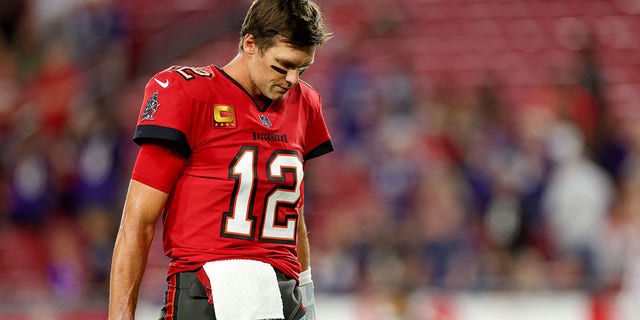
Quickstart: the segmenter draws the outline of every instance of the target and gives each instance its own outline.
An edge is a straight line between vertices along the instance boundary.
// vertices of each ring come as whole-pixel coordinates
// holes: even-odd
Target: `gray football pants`
[[[194,272],[183,272],[171,276],[168,280],[168,287],[166,292],[163,306],[161,310],[161,315],[160,320],[215,320],[214,306],[208,303],[208,296],[205,288]],[[301,295],[295,280],[288,277],[276,269],[276,274],[283,303],[285,320],[300,320],[306,312],[302,306]]]

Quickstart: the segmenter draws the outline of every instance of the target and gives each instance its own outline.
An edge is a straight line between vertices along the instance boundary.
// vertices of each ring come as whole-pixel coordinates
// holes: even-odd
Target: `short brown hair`
[[[254,36],[257,46],[261,51],[273,46],[275,37],[279,36],[283,37],[285,42],[289,43],[295,47],[317,46],[322,44],[329,38],[329,34],[324,23],[324,18],[317,4],[310,0],[254,0],[249,9],[244,19],[241,30],[241,37],[239,47],[241,52],[243,39],[248,33]]]

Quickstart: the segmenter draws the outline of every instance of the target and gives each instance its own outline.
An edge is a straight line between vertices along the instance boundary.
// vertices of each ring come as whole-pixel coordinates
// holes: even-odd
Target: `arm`
[[[111,269],[109,305],[109,320],[117,320],[134,319],[140,284],[146,266],[150,245],[152,241],[156,222],[168,198],[168,194],[131,179],[125,203],[121,222],[115,244]]]
[[[301,271],[305,271],[309,269],[310,265],[310,248],[307,230],[306,225],[304,219],[304,210],[302,207],[300,210],[298,226],[297,227],[298,241],[297,245],[298,259],[300,263],[301,267]]]

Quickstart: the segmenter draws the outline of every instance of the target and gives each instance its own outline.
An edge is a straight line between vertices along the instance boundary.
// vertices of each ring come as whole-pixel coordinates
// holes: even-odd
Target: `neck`
[[[260,107],[265,107],[271,103],[272,101],[262,95],[257,87],[253,83],[251,79],[249,71],[247,67],[247,63],[246,58],[242,53],[238,53],[227,65],[221,68],[226,74],[232,78],[246,90],[246,91]]]
[[[253,85],[247,65],[246,57],[241,53],[239,53],[226,65],[221,69],[232,78],[239,84],[255,99],[259,99],[261,95],[259,94],[259,90]]]

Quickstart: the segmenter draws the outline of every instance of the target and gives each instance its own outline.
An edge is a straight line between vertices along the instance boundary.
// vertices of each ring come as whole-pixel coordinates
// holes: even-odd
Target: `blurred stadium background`
[[[335,37],[317,52],[315,64],[303,77],[321,93],[337,152],[308,164],[306,213],[312,242],[314,276],[320,319],[394,319],[459,320],[502,319],[629,320],[640,314],[640,206],[640,0],[319,0]],[[105,319],[110,255],[136,147],[130,140],[147,78],[170,65],[223,65],[235,55],[240,24],[249,1],[195,0],[2,0],[0,4],[0,307],[0,319]],[[140,319],[156,319],[163,294],[166,262],[155,240],[141,292]]]

